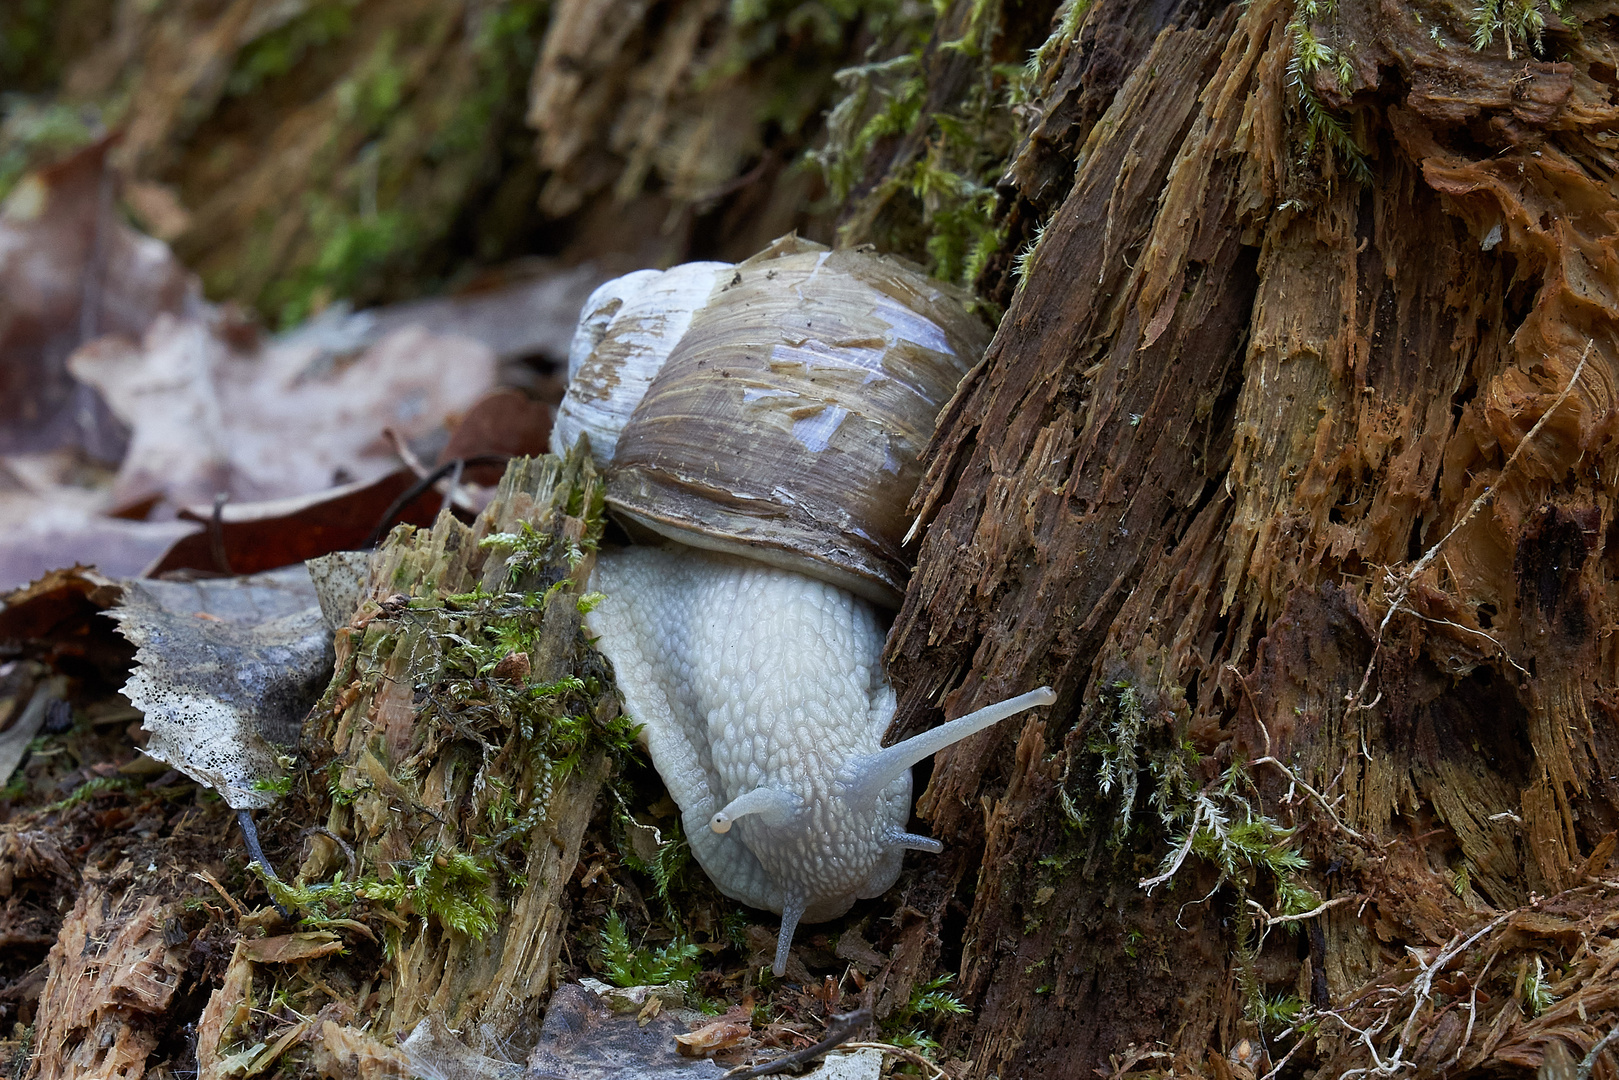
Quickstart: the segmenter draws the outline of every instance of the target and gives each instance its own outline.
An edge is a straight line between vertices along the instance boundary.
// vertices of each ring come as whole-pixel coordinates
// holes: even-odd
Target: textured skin
[[[860,762],[877,752],[896,703],[879,663],[885,634],[871,605],[836,586],[743,558],[675,546],[601,551],[591,586],[607,596],[585,620],[601,651],[611,660],[630,716],[642,725],[652,760],[682,812],[683,825],[697,860],[724,894],[752,906],[780,913],[792,898],[803,904],[806,923],[836,918],[858,898],[880,895],[897,879],[904,851],[886,838],[903,829],[909,815],[911,782],[908,769],[863,807],[843,799],[846,783],[859,775]],[[724,835],[711,830],[709,821],[729,801],[762,785],[788,791],[798,812],[777,827],[757,815],[739,818]]]

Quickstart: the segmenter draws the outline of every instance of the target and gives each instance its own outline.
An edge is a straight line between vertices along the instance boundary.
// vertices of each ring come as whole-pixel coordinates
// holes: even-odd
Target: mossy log
[[[292,882],[266,882],[273,895],[305,917],[300,932],[241,943],[199,1026],[199,1066],[205,1075],[228,1075],[255,1046],[253,1062],[312,1044],[330,1054],[358,1056],[384,1072],[403,1060],[374,1036],[405,1032],[430,1015],[485,1047],[534,1036],[541,1006],[552,988],[565,920],[563,897],[612,752],[625,749],[632,735],[602,670],[580,634],[580,607],[601,522],[602,490],[585,453],[569,459],[522,459],[511,464],[493,502],[470,528],[445,514],[431,530],[397,529],[372,559],[369,580],[352,622],[337,632],[337,674],[303,728],[303,766],[287,811],[310,821],[307,855]],[[269,1040],[257,1029],[253,1005],[302,999],[293,1010],[311,1017],[326,1004],[321,1030]]]

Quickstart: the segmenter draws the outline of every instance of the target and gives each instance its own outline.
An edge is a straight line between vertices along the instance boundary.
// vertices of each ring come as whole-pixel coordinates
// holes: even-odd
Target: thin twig
[[[1342,820],[1325,797],[1313,787],[1299,778],[1291,769],[1275,758],[1268,756],[1251,761],[1251,765],[1269,764],[1275,767],[1291,782],[1309,794],[1328,815],[1335,826],[1349,836],[1359,841],[1365,842],[1365,837]]]
[[[919,1067],[925,1069],[929,1080],[940,1080],[948,1075],[928,1058],[914,1051],[888,1043],[876,1042],[852,1042],[843,1044],[843,1049],[849,1050],[870,1049],[878,1050],[887,1055],[898,1057]]]
[[[1334,898],[1307,912],[1290,915],[1268,917],[1267,922],[1272,925],[1282,923],[1306,920],[1317,916],[1332,908],[1344,903],[1348,903],[1357,898],[1355,895],[1349,894]]]
[[[741,1066],[724,1074],[724,1080],[746,1080],[796,1069],[824,1055],[849,1039],[858,1031],[873,1020],[873,1012],[869,1007],[863,1006],[849,1013],[830,1015],[826,1035],[818,1042],[757,1066]]]
[[[247,917],[248,913],[245,907],[227,892],[224,887],[210,871],[204,870],[192,873],[192,877],[207,884],[214,889],[240,919]]]
[[[1595,1044],[1581,1062],[1576,1071],[1574,1080],[1590,1080],[1598,1056],[1619,1038],[1619,1026],[1616,1027]]]
[[[1450,1069],[1459,1063],[1460,1059],[1470,1042],[1477,1016],[1476,1012],[1478,989],[1485,979],[1495,957],[1493,953],[1487,960],[1479,975],[1472,982],[1469,1000],[1469,1021],[1463,1037],[1455,1053],[1438,1071],[1439,1075],[1448,1075]]]
[[[1150,895],[1153,888],[1171,879],[1179,870],[1190,851],[1209,804],[1206,799],[1200,798],[1196,804],[1196,808],[1184,841],[1165,871],[1154,877],[1139,881],[1137,885]]]

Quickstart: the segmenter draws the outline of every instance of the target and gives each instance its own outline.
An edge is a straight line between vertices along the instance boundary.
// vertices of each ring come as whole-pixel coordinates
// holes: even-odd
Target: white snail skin
[[[585,622],[612,663],[629,714],[642,724],[651,758],[678,806],[696,859],[723,893],[748,905],[783,915],[773,971],[783,975],[796,923],[835,919],[859,899],[883,894],[899,876],[904,849],[941,851],[938,841],[904,832],[911,804],[911,764],[1021,709],[1047,703],[1055,696],[1045,688],[942,726],[886,750],[880,744],[896,701],[879,664],[884,634],[872,605],[838,586],[749,559],[671,545],[601,551],[591,585],[606,595]]]

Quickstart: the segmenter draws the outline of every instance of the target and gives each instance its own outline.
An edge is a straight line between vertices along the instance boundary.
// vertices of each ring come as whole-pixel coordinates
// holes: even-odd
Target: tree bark
[[[1060,693],[1049,718],[989,732],[941,756],[917,810],[954,851],[921,871],[904,903],[925,915],[903,939],[889,994],[902,1000],[912,976],[956,968],[975,1012],[951,1032],[978,1076],[1089,1076],[1097,1068],[1164,1065],[1125,1051],[1133,1044],[1218,1075],[1279,1060],[1293,1044],[1262,1022],[1264,998],[1288,993],[1324,1012],[1421,954],[1561,890],[1596,889],[1567,925],[1611,907],[1586,860],[1616,821],[1612,556],[1616,257],[1611,29],[1594,6],[1548,22],[1542,42],[1473,46],[1477,14],[1453,5],[1316,7],[1258,0],[1170,24],[1132,64],[1105,114],[1076,137],[1074,184],[1048,221],[988,355],[943,416],[914,508],[930,526],[887,656],[902,700],[893,738],[1047,681]],[[1139,887],[1199,824],[1193,801],[1149,821],[1143,804],[1185,747],[1199,755],[1184,793],[1239,789],[1228,803],[1296,830],[1289,841],[1309,862],[1296,877],[1326,909],[1286,941],[1246,905],[1281,911],[1267,875],[1222,874],[1194,853],[1172,891]],[[1535,1041],[1523,965],[1566,965],[1573,955],[1531,935],[1512,943],[1491,932],[1497,975],[1458,1058],[1468,1068],[1499,1068],[1506,1027],[1542,1049],[1560,1040],[1577,1062],[1612,1023],[1593,1014]],[[1407,1064],[1456,999],[1412,993],[1403,1012],[1363,1041],[1329,1016],[1289,1066],[1368,1067],[1369,1048]],[[1003,191],[1019,214],[1035,214],[1054,169],[1035,129]],[[1099,64],[1082,33],[1045,102],[1066,108]],[[1121,761],[1140,781],[1133,829],[1118,831],[1131,806],[1102,784]],[[1346,64],[1297,73],[1309,42],[1327,43]],[[1100,3],[1086,25],[1108,25],[1136,6]],[[1339,144],[1311,109],[1344,126]],[[1481,985],[1482,952],[1463,966]]]

